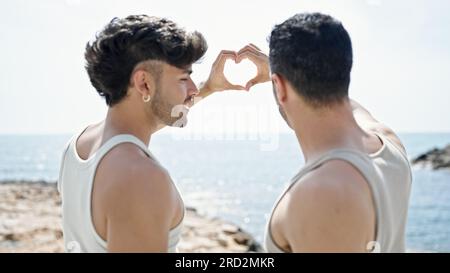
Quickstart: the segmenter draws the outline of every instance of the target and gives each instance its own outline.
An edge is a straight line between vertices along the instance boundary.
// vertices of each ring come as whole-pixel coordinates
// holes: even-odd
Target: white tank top
[[[351,164],[360,171],[369,185],[374,202],[376,217],[376,238],[374,242],[367,242],[368,250],[374,249],[372,252],[405,252],[405,233],[412,175],[409,161],[406,157],[389,139],[377,134],[383,143],[382,149],[373,154],[366,154],[356,150],[342,149],[337,149],[330,151],[307,165],[292,179],[290,184],[278,199],[273,207],[271,215],[267,223],[264,239],[264,243],[266,251],[274,253],[278,253],[285,252],[274,242],[270,229],[270,222],[277,205],[292,186],[310,171],[318,167],[327,161],[335,159],[343,160]]]
[[[63,154],[57,187],[62,199],[62,209],[63,231],[65,250],[69,252],[107,252],[107,242],[100,237],[96,231],[92,221],[91,208],[91,196],[94,177],[98,165],[102,158],[114,147],[122,143],[132,143],[138,146],[150,158],[159,163],[150,152],[144,143],[137,138],[131,135],[118,135],[113,137],[104,143],[89,159],[85,160],[81,159],[76,150],[76,142],[82,132],[71,139],[68,144]],[[179,225],[169,231],[169,247],[168,252],[176,252],[176,246],[180,239],[183,220]]]

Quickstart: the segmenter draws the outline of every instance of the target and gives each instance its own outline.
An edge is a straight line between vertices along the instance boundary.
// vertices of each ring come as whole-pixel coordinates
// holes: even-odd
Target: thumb
[[[233,90],[246,90],[246,88],[240,85],[230,85],[230,89]]]
[[[255,79],[251,79],[253,80],[248,81],[245,87],[245,89],[249,90],[249,89],[257,83]]]

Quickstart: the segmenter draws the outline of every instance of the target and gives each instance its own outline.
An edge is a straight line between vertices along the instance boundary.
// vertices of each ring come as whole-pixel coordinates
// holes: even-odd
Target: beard
[[[274,88],[274,84],[272,87],[273,87],[273,91],[274,97],[278,107],[278,109],[280,113],[280,114],[289,127],[292,129],[292,128],[288,120],[286,113],[280,104],[277,98],[275,86]]]
[[[166,99],[161,96],[164,92],[158,85],[156,89],[155,95],[150,105],[150,109],[153,114],[162,124],[173,127],[185,127],[187,124],[187,115],[190,109],[186,105],[182,104],[172,104]]]

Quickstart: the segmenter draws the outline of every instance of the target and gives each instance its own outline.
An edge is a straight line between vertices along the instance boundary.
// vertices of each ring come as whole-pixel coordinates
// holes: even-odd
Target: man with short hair
[[[195,96],[205,97],[216,91],[227,90],[246,90],[241,86],[230,84],[223,75],[225,61],[229,59],[236,61],[237,55],[234,51],[222,51],[214,63],[209,77],[198,90],[191,78],[192,64],[200,59],[207,51],[207,43],[199,32],[187,32],[170,20],[142,15],[114,19],[98,34],[93,42],[87,44],[85,54],[87,71],[91,82],[100,96],[104,97],[109,109],[103,122],[89,126],[71,139],[63,155],[58,183],[58,189],[62,197],[63,232],[65,244],[69,251],[96,252],[174,252],[179,239],[185,210],[180,194],[165,168],[161,166],[148,149],[152,134],[165,126],[185,127],[189,107],[193,105]]]
[[[318,13],[298,14],[275,26],[270,36],[270,52],[269,57],[274,93],[281,115],[295,132],[305,158],[305,166],[294,178],[275,204],[266,229],[265,245],[268,252],[365,252],[369,251],[392,252],[405,252],[405,231],[412,176],[406,152],[399,139],[391,129],[376,120],[362,107],[348,97],[352,59],[352,47],[350,37],[341,23],[330,16]],[[258,50],[247,49],[254,52]]]

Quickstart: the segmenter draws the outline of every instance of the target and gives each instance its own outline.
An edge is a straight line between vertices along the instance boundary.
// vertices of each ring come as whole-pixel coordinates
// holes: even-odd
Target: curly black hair
[[[85,53],[86,69],[92,84],[100,95],[104,97],[108,106],[113,106],[122,100],[127,94],[131,74],[136,65],[141,62],[150,60],[161,61],[180,68],[184,68],[198,61],[205,54],[208,44],[200,32],[187,32],[176,24],[168,19],[144,15],[132,15],[125,18],[115,18],[98,33],[94,41],[87,43]]]
[[[315,107],[328,106],[347,98],[350,81],[350,74],[353,60],[351,39],[342,24],[331,16],[318,13],[301,13],[293,16],[282,23],[274,27],[268,39],[270,50],[269,58],[272,73],[280,74],[292,84],[296,92],[309,103]]]

